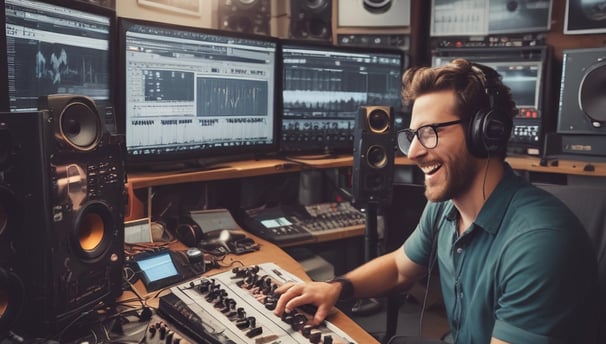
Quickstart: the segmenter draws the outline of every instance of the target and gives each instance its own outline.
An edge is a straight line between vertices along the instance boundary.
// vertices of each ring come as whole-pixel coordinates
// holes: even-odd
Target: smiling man
[[[378,296],[407,286],[425,276],[430,269],[439,267],[441,287],[454,343],[594,343],[597,330],[595,300],[597,296],[597,268],[592,246],[580,222],[560,201],[517,176],[504,159],[516,109],[509,89],[493,69],[458,58],[445,66],[434,68],[420,67],[407,70],[403,78],[403,99],[412,104],[411,127],[398,133],[398,148],[419,166],[425,176],[425,192],[428,202],[417,227],[401,248],[377,258],[332,281],[284,285],[277,290],[281,295],[275,311],[278,315],[305,304],[315,304],[318,310],[311,322],[316,324],[323,320],[339,298]],[[398,343],[422,343],[418,339],[402,338]]]

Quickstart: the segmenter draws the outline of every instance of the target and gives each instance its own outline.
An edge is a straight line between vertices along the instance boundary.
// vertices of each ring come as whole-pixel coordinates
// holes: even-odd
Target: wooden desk
[[[239,266],[238,261],[246,266],[254,265],[268,262],[272,262],[305,281],[311,280],[298,262],[277,246],[263,239],[246,232],[242,232],[254,239],[260,246],[260,250],[255,252],[241,255],[228,255],[222,263],[223,267],[211,270],[204,274],[204,276],[230,270],[235,266]],[[378,341],[363,329],[355,322],[338,309],[334,309],[336,310],[326,319],[345,332],[360,344],[367,344],[378,343]],[[141,282],[134,284],[141,294],[153,296],[158,292],[147,293]],[[158,307],[158,298],[153,298],[148,301],[149,306]],[[133,292],[125,292],[120,299],[128,299],[133,296]],[[173,249],[186,249],[182,244],[176,243]],[[225,266],[233,263],[233,266]]]
[[[139,189],[156,186],[193,182],[199,182],[256,176],[282,173],[295,172],[317,168],[332,168],[351,167],[353,163],[353,155],[344,155],[333,158],[315,159],[293,159],[289,161],[273,159],[236,161],[221,165],[214,169],[194,171],[174,172],[156,172],[134,173],[128,175],[128,189]],[[541,158],[531,156],[511,156],[506,159],[511,165],[515,169],[528,171],[593,176],[606,176],[606,162],[593,162],[578,160],[556,160],[549,161],[546,166],[541,166]],[[394,163],[399,166],[412,166],[416,164],[404,156],[397,156]]]

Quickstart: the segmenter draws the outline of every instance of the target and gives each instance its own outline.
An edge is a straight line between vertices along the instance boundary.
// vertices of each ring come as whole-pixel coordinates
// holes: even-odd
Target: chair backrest
[[[591,185],[570,185],[538,184],[536,185],[553,194],[566,204],[572,212],[576,214],[584,226],[590,238],[594,244],[598,265],[598,275],[600,286],[600,293],[602,324],[606,319],[606,187],[602,187]],[[600,343],[606,343],[606,329],[600,328]]]

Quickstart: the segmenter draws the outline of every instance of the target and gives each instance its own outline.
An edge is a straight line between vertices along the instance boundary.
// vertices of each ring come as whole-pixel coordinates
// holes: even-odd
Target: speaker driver
[[[331,0],[311,0],[303,1],[291,0],[291,19],[289,36],[293,38],[300,39],[331,40],[332,32],[331,26],[332,4]]]
[[[60,115],[60,124],[59,129],[62,137],[73,147],[82,151],[89,151],[95,148],[101,139],[102,131],[101,122],[96,110],[81,102],[74,102],[67,105]]]
[[[93,260],[94,259],[103,256],[111,245],[113,224],[112,216],[111,212],[106,205],[100,202],[94,202],[84,207],[77,216],[75,223],[75,229],[74,238],[77,245],[77,250],[82,258]]]
[[[367,160],[368,165],[373,168],[379,169],[384,167],[387,163],[387,155],[385,151],[384,147],[376,145],[369,147],[366,154]]]
[[[378,14],[387,12],[391,7],[392,1],[390,0],[364,0],[363,3],[364,8],[369,12]]]
[[[302,1],[302,2],[301,6],[310,10],[317,12],[324,10],[329,4],[329,0],[308,0],[306,1]]]
[[[606,96],[603,91],[606,87],[606,61],[603,61],[590,67],[582,78],[578,99],[580,108],[589,118],[593,127],[600,128],[606,121],[606,111],[603,110],[606,108]]]
[[[378,134],[384,133],[390,129],[390,115],[381,109],[380,108],[372,111],[367,117],[368,122],[368,126],[371,132]]]

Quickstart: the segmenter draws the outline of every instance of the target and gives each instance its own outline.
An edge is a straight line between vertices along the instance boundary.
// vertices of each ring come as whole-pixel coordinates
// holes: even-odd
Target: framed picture
[[[161,10],[179,13],[188,15],[197,16],[202,16],[202,11],[201,0],[137,0],[139,5],[144,6],[152,7]]]
[[[564,34],[581,34],[606,33],[606,1],[592,0],[593,1],[581,0],[567,0],[565,11]]]

